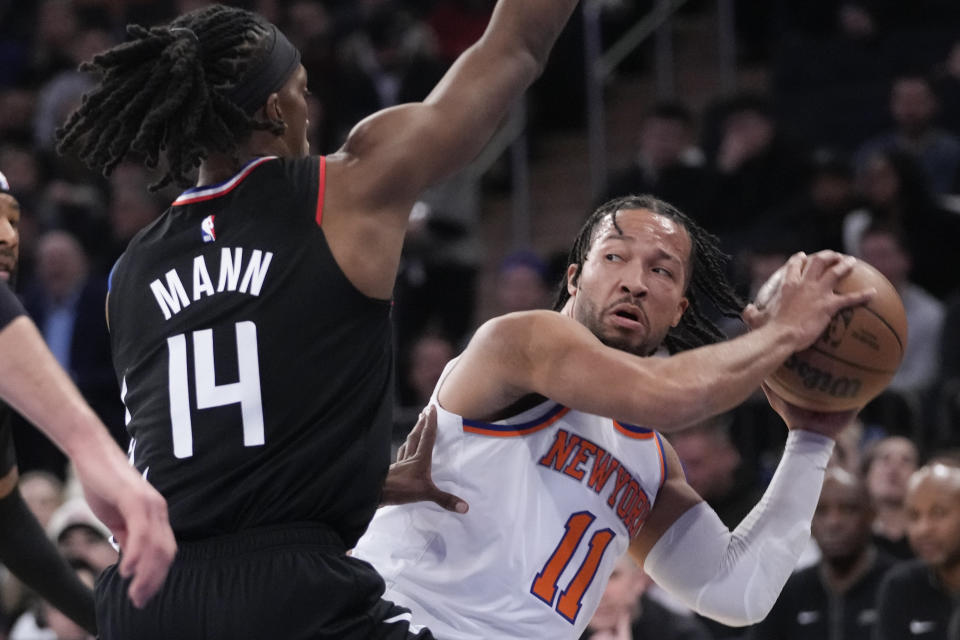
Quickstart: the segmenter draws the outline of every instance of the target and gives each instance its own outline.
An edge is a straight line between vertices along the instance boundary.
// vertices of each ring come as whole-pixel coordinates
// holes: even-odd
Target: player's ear
[[[567,286],[567,290],[570,296],[575,296],[578,289],[579,277],[579,265],[575,264],[570,264],[567,268],[566,278]]]
[[[679,301],[677,310],[671,324],[672,327],[676,327],[681,320],[684,313],[689,306],[689,302],[688,298],[684,297]]]
[[[265,119],[272,122],[283,123],[283,116],[278,93],[274,92],[269,95],[263,107]]]

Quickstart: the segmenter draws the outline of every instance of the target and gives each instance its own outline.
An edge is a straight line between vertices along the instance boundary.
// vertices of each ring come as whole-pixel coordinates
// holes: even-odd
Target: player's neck
[[[286,145],[281,137],[270,133],[257,131],[252,133],[248,141],[242,144],[235,155],[227,153],[215,152],[210,152],[200,165],[198,172],[197,187],[220,183],[228,180],[238,173],[247,163],[256,158],[267,156],[287,156],[291,155]]]

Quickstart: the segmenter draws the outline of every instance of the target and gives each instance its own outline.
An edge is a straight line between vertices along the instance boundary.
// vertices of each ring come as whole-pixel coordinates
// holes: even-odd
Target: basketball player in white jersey
[[[573,250],[558,310],[511,313],[482,325],[462,355],[449,363],[432,397],[429,415],[437,421],[432,480],[470,503],[464,516],[425,502],[380,509],[353,554],[372,563],[386,580],[388,598],[412,610],[412,623],[427,625],[439,639],[578,638],[589,621],[618,557],[628,551],[659,584],[699,612],[731,625],[748,625],[766,616],[804,548],[835,433],[855,414],[816,414],[793,408],[767,390],[768,398],[790,430],[783,459],[763,499],[732,533],[686,482],[677,456],[657,431],[673,431],[729,409],[746,399],[790,354],[813,343],[839,309],[869,301],[873,291],[834,294],[834,285],[851,270],[851,263],[834,252],[792,256],[780,295],[762,311],[750,306],[743,313],[754,330],[738,338],[665,357],[647,358],[665,344],[672,352],[718,339],[718,331],[699,310],[706,297],[723,313],[741,310],[723,277],[715,240],[669,204],[649,197],[627,197],[605,204],[588,219]],[[418,447],[419,428],[405,446]]]

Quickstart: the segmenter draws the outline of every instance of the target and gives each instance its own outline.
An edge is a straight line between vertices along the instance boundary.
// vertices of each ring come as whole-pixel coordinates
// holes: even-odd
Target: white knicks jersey
[[[439,640],[558,639],[580,637],[598,604],[612,569],[645,521],[667,473],[660,436],[654,431],[571,410],[550,400],[497,424],[468,420],[444,410],[437,402],[435,389],[432,403],[437,406],[438,432],[433,455],[432,478],[439,487],[468,501],[469,513],[458,515],[426,502],[379,509],[353,554],[373,564],[386,581],[386,598],[412,610],[414,623],[428,626]]]

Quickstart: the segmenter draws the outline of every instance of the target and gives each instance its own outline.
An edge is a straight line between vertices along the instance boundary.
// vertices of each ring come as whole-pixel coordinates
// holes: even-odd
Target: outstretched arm
[[[691,350],[666,358],[651,357],[643,358],[606,346],[583,324],[554,312],[537,311],[505,315],[485,324],[477,331],[455,368],[446,378],[439,397],[445,409],[471,418],[486,419],[525,395],[539,394],[571,408],[666,432],[676,431],[741,404],[790,354],[813,343],[839,308],[867,301],[870,293],[834,294],[831,289],[852,268],[835,254],[791,258],[791,277],[796,281],[783,290],[778,307],[767,312],[774,315],[755,330],[733,340]],[[475,371],[484,371],[487,375],[475,376]]]
[[[423,102],[398,106],[375,113],[354,127],[342,149],[328,158],[323,226],[338,264],[362,293],[381,298],[390,297],[410,208],[425,188],[465,167],[486,145],[510,107],[541,72],[551,48],[576,5],[578,0],[499,0],[483,37],[462,55]]]
[[[120,574],[132,578],[129,594],[135,605],[142,606],[161,586],[176,550],[174,537],[168,521],[165,500],[128,463],[126,458],[70,379],[49,352],[34,324],[24,316],[19,316],[0,329],[0,397],[47,434],[73,461],[87,500],[93,511],[113,532],[123,551]],[[0,318],[15,302],[6,287],[0,287]]]
[[[351,133],[341,152],[351,162],[350,172],[367,188],[362,188],[365,206],[375,210],[400,200],[410,204],[425,187],[459,170],[472,160],[490,139],[511,105],[542,71],[550,50],[577,4],[577,0],[500,0],[481,39],[461,55],[425,100],[421,103],[404,105],[378,112],[361,122]]]
[[[674,471],[658,495],[650,517],[630,548],[630,552],[656,582],[699,613],[732,626],[748,625],[763,620],[772,608],[804,549],[810,535],[810,523],[817,505],[825,471],[837,433],[854,419],[855,412],[822,414],[797,409],[765,389],[773,407],[787,422],[790,431],[783,456],[771,482],[760,501],[733,531],[729,531],[716,514],[685,481],[675,452],[668,450]]]

